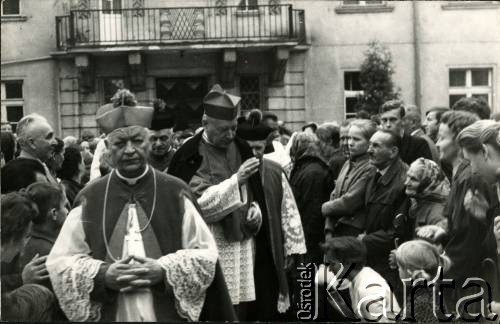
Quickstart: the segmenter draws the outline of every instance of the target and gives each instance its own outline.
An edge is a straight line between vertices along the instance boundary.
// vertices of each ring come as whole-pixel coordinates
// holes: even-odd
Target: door
[[[202,101],[207,92],[207,79],[203,77],[199,78],[165,78],[157,79],[156,86],[157,98],[163,99],[166,103],[167,109],[170,109],[174,117],[177,128],[191,128],[193,131],[201,125],[201,120],[203,113],[203,108]]]
[[[110,42],[116,42],[123,41],[122,26],[122,0],[99,0],[100,8],[100,41],[105,43]]]

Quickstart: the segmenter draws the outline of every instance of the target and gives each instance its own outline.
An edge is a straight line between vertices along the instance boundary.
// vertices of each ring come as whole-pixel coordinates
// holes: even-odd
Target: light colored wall
[[[337,13],[335,9],[341,5],[341,1],[320,0],[316,1],[302,0],[288,0],[296,9],[305,9],[307,37],[307,41],[311,48],[306,52],[305,65],[306,120],[318,121],[331,120],[340,120],[344,119],[343,71],[359,69],[364,57],[363,53],[369,42],[376,39],[388,47],[392,54],[395,71],[393,78],[395,85],[401,89],[402,99],[409,104],[416,104],[415,63],[413,24],[413,10],[411,1],[389,1],[389,5],[394,7],[393,12],[344,14]],[[485,65],[493,68],[494,96],[493,110],[500,111],[500,105],[498,93],[500,86],[498,67],[500,63],[500,8],[449,10],[441,8],[449,1],[417,1],[420,27],[420,64],[421,104],[423,112],[434,105],[448,105],[448,67],[459,66],[471,67]]]
[[[343,72],[349,70],[358,70],[364,58],[364,53],[370,41],[377,40],[386,45],[392,53],[395,69],[394,82],[402,91],[402,98],[409,103],[414,103],[414,94],[413,37],[411,21],[412,17],[411,2],[390,3],[395,7],[393,12],[374,13],[338,14],[335,10],[341,3],[337,1],[307,1],[303,0],[293,2],[295,8],[305,9],[307,37],[308,43],[312,45],[306,53],[305,71],[306,103],[306,119],[321,122],[327,120],[340,121],[344,119],[344,92]]]
[[[58,120],[57,97],[58,93],[57,88],[57,78],[55,62],[52,60],[47,60],[36,62],[2,66],[1,71],[2,80],[23,80],[24,113],[25,115],[36,112],[46,117],[56,132],[59,128]]]
[[[56,48],[55,16],[62,13],[63,1],[57,0],[25,0],[20,2],[20,14],[27,19],[22,21],[6,21],[2,18],[1,27],[1,80],[23,79],[24,115],[34,112],[42,114],[47,118],[56,131],[59,129],[57,104],[58,105],[57,77],[55,61],[50,56],[50,52]]]
[[[422,86],[422,107],[424,111],[429,108],[436,105],[448,106],[448,71],[450,67],[468,67],[483,66],[493,68],[493,110],[500,113],[500,100],[499,95],[500,81],[498,68],[500,64],[500,8],[494,9],[481,9],[443,10],[442,5],[446,4],[445,0],[438,2],[431,2],[419,3],[421,34],[421,40],[422,66],[420,70]]]

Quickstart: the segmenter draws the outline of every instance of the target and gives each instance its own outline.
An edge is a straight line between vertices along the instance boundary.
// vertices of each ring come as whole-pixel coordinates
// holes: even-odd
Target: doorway
[[[207,77],[197,77],[195,78],[160,78],[156,80],[156,92],[157,98],[163,99],[166,103],[166,107],[171,110],[175,120],[176,127],[180,130],[189,128],[194,131],[201,126],[201,119],[203,115],[203,99],[207,92]]]

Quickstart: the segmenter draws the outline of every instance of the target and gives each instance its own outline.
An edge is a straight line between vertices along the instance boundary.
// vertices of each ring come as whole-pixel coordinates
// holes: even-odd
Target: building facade
[[[43,0],[3,0],[2,5],[1,75],[2,87],[2,119],[15,123],[22,116],[32,112],[38,112],[48,117],[61,136],[78,135],[85,129],[96,131],[95,114],[99,106],[108,102],[117,88],[126,87],[136,93],[139,104],[151,105],[156,98],[162,98],[175,113],[178,124],[194,127],[198,125],[202,114],[201,100],[213,83],[220,83],[229,91],[242,97],[242,110],[258,108],[275,112],[291,129],[297,129],[306,121],[340,121],[352,115],[356,96],[359,92],[359,68],[364,58],[364,52],[371,41],[376,40],[388,47],[392,54],[395,69],[394,82],[401,89],[402,99],[409,104],[415,104],[424,111],[433,106],[450,106],[462,96],[479,96],[488,101],[493,111],[500,111],[498,67],[500,59],[500,8],[498,1],[468,2],[437,1],[429,2],[421,1],[242,0]]]

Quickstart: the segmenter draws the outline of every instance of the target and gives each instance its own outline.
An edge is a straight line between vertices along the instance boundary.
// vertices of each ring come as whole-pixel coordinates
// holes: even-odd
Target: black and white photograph
[[[458,322],[500,324],[500,1],[375,0],[1,0],[1,186],[1,297],[0,320],[7,322],[245,322],[249,323]]]

